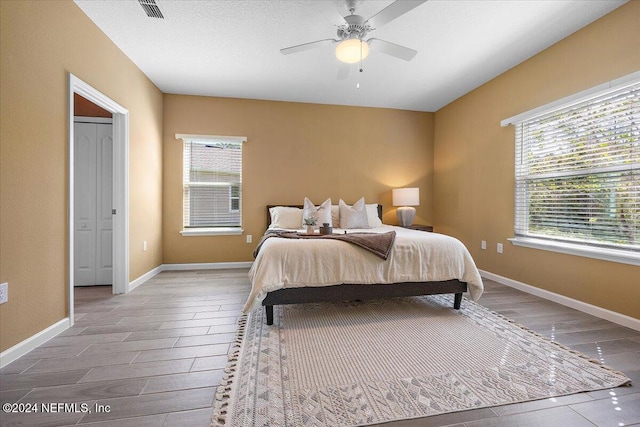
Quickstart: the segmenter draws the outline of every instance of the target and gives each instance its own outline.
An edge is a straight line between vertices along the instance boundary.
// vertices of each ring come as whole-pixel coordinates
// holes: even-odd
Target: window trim
[[[620,263],[640,266],[640,253],[617,249],[583,245],[564,242],[526,237],[515,237],[507,239],[514,245],[517,246],[543,250],[579,256]]]
[[[620,263],[640,266],[640,252],[629,250],[610,248],[584,244],[525,236],[515,236],[508,239],[514,246],[518,246],[555,252]],[[539,116],[545,115],[583,102],[608,93],[638,84],[640,80],[640,70],[622,77],[555,101],[500,121],[500,125],[504,127],[531,120]],[[515,217],[514,226],[519,218]],[[514,204],[517,197],[514,193]]]
[[[506,127],[510,125],[514,125],[519,122],[530,120],[536,117],[580,103],[609,92],[631,86],[637,83],[640,78],[640,70],[622,77],[566,97],[505,119],[500,122],[501,127]]]
[[[181,230],[180,233],[183,236],[208,236],[231,235],[241,235],[244,231],[242,227],[217,227],[213,228],[189,228]]]
[[[183,236],[187,237],[192,236],[210,236],[233,235],[240,235],[244,233],[244,230],[242,226],[242,201],[240,200],[239,205],[240,209],[233,212],[239,212],[241,216],[240,225],[239,227],[184,227],[184,218],[182,218],[182,229],[179,233]],[[239,136],[205,135],[197,134],[176,134],[175,138],[183,141],[183,144],[189,141],[204,142],[208,142],[212,140],[217,140],[231,143],[242,144],[247,141],[247,137]],[[230,196],[228,200],[232,200]]]

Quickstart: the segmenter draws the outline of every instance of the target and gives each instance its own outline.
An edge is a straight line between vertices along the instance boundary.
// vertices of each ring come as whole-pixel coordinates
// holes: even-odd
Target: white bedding
[[[389,283],[443,281],[456,279],[467,283],[471,298],[475,301],[482,295],[483,287],[481,277],[469,252],[459,240],[442,234],[412,230],[399,227],[385,225],[380,227],[359,230],[353,229],[346,232],[381,232],[396,231],[396,238],[388,260],[384,261],[373,254],[354,245],[342,241],[322,239],[290,239],[271,237],[264,242],[249,272],[252,285],[252,291],[243,310],[246,313],[259,307],[268,292],[283,288],[336,285],[341,284],[384,284]],[[334,228],[334,232],[343,232]]]

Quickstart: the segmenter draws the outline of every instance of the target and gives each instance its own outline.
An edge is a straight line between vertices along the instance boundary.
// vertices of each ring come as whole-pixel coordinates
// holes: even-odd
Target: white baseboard
[[[160,265],[151,270],[137,278],[129,283],[128,287],[127,292],[131,291],[148,280],[160,273],[163,269],[163,265]]]
[[[219,263],[196,263],[174,264],[163,264],[162,267],[163,271],[174,271],[195,270],[218,269],[232,269],[249,268],[252,266],[252,262],[221,262]]]
[[[636,330],[640,331],[640,320],[629,316],[606,309],[542,289],[514,280],[492,273],[480,270],[481,277],[489,279],[510,287],[518,289],[525,292],[560,304],[583,312],[621,325]]]
[[[252,266],[252,262],[223,262],[219,263],[195,263],[173,264],[163,264],[147,272],[129,283],[127,293],[163,271],[177,271],[219,269],[230,269],[249,268]]]
[[[52,325],[19,343],[6,350],[0,354],[0,368],[4,367],[52,338],[61,333],[70,327],[70,323],[69,318],[65,318]]]

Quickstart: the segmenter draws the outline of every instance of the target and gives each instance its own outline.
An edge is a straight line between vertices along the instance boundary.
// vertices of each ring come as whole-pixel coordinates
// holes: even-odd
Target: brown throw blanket
[[[387,259],[395,241],[396,232],[392,231],[383,233],[356,233],[342,234],[320,235],[301,235],[296,232],[282,231],[268,231],[261,239],[253,253],[254,259],[257,255],[262,245],[268,238],[275,237],[294,239],[323,239],[338,240],[350,243],[360,247],[385,260]]]

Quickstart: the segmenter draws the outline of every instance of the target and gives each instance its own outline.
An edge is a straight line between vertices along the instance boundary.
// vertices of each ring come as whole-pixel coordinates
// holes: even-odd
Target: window
[[[514,118],[510,123],[515,124],[516,143],[515,176],[515,236],[512,243],[640,265],[640,79],[636,78],[611,88],[598,90],[588,96],[582,96],[567,103],[539,109],[527,117]]]
[[[183,153],[184,157],[183,176],[183,235],[240,234],[242,230],[242,143],[247,139],[236,137],[185,135],[176,135],[176,137],[182,139],[184,143]]]
[[[229,205],[230,213],[235,213],[240,211],[240,185],[233,185],[229,187]]]

